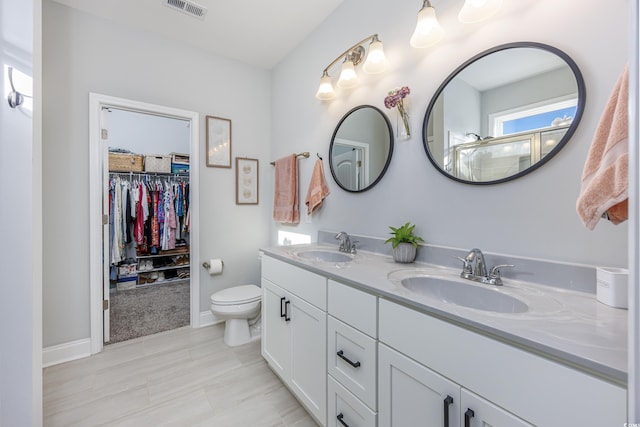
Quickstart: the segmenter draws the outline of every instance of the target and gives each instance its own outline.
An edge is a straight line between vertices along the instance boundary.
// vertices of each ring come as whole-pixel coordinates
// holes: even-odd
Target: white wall
[[[407,221],[414,222],[428,243],[463,248],[481,247],[484,251],[587,264],[625,266],[627,250],[627,225],[614,226],[603,221],[591,232],[583,226],[575,210],[582,170],[593,133],[610,92],[627,59],[628,27],[628,4],[614,1],[606,7],[594,0],[567,0],[560,2],[525,0],[504,2],[502,11],[492,19],[481,24],[463,25],[456,21],[462,1],[434,2],[439,19],[448,34],[440,44],[425,50],[412,49],[408,42],[414,28],[421,1],[394,2],[387,0],[346,0],[327,20],[275,69],[273,74],[272,133],[274,158],[291,152],[308,151],[326,156],[333,128],[344,113],[358,104],[372,104],[384,109],[383,100],[388,90],[405,85],[411,88],[413,136],[410,141],[397,143],[388,172],[377,186],[361,195],[344,192],[328,176],[331,194],[311,224],[303,223],[296,227],[271,224],[271,241],[275,243],[278,229],[316,235],[317,229],[342,230],[358,234],[386,237],[389,225],[399,225]],[[560,153],[541,168],[515,181],[491,186],[466,185],[449,180],[434,169],[424,152],[420,132],[426,107],[438,86],[457,66],[476,54],[494,46],[515,41],[535,41],[555,46],[570,55],[583,72],[587,90],[586,107],[582,121],[574,136]],[[362,85],[328,102],[319,101],[313,97],[324,67],[351,44],[373,33],[379,33],[392,69],[380,76],[361,76]],[[303,199],[314,163],[300,159],[300,194]]]
[[[35,78],[36,101],[33,112],[10,108],[5,97],[4,74],[0,80],[0,143],[0,198],[2,205],[0,216],[0,233],[4,242],[0,247],[0,270],[2,274],[0,289],[0,393],[0,426],[36,426],[42,424],[41,319],[40,315],[41,275],[42,270],[40,253],[41,235],[40,135],[39,128],[40,120],[39,87],[40,70],[39,23],[41,8],[39,1],[0,0],[0,69],[4,73],[4,65],[12,66]],[[34,88],[21,88],[28,95],[34,95]]]
[[[188,121],[166,117],[123,110],[113,108],[108,115],[109,141],[109,149],[116,148],[125,149],[137,154],[149,155],[153,154],[168,155],[173,152],[186,154],[190,153],[190,125]]]
[[[257,283],[259,272],[257,248],[267,243],[270,206],[265,188],[261,185],[259,206],[235,206],[235,169],[205,168],[205,114],[231,118],[233,129],[232,156],[260,159],[260,184],[267,182],[266,176],[270,171],[269,72],[218,57],[151,34],[119,26],[48,0],[44,0],[43,13],[44,159],[44,286],[44,347],[89,338],[89,237],[88,95],[92,92],[193,111],[201,113],[200,234],[200,253],[203,258],[219,257],[225,259],[224,275],[211,277],[201,269],[200,311],[209,310],[208,298],[212,292],[240,283]],[[204,260],[192,260],[199,264]]]

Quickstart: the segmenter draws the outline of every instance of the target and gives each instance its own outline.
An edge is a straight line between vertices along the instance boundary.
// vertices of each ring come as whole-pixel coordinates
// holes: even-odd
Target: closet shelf
[[[161,271],[168,270],[172,270],[184,268],[189,268],[190,264],[181,264],[179,265],[175,265],[160,267],[155,268],[147,270],[139,270],[138,269],[137,274],[142,274]]]
[[[185,278],[178,278],[168,279],[161,281],[156,281],[152,283],[137,284],[133,289],[152,286],[160,285],[165,284],[174,283],[182,281],[186,281],[190,280],[190,276]],[[128,290],[130,289],[124,289],[126,290],[124,291]]]
[[[145,259],[162,257],[175,256],[185,255],[189,255],[189,251],[188,249],[185,251],[178,251],[174,250],[170,251],[164,251],[161,253],[157,254],[153,254],[146,255],[142,254],[138,254],[135,256],[139,259]]]

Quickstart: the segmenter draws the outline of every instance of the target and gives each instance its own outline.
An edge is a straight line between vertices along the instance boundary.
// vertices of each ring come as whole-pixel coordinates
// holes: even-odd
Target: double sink
[[[388,279],[393,283],[401,287],[412,295],[420,299],[426,299],[487,312],[512,314],[525,313],[529,311],[531,307],[528,302],[522,300],[530,298],[519,298],[511,294],[514,288],[508,284],[499,287],[473,282],[436,268],[416,268],[399,269],[388,274]],[[305,260],[320,263],[338,264],[347,265],[359,256],[326,249],[305,249],[294,252],[295,256]]]

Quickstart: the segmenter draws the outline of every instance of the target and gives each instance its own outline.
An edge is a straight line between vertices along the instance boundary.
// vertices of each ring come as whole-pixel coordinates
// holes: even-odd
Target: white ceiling
[[[164,5],[163,0],[53,0],[61,4],[126,25],[171,38],[194,46],[209,52],[243,62],[257,67],[269,69],[276,65],[341,4],[343,0],[228,0],[194,0],[199,4],[209,9],[203,20],[182,13]]]

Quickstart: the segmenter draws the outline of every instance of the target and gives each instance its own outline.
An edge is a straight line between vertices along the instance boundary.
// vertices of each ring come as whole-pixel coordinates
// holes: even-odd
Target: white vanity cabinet
[[[377,415],[377,297],[344,284],[329,279],[328,284],[328,316],[327,320],[328,330],[327,351],[328,413],[327,426],[371,427],[376,425]]]
[[[423,426],[466,427],[486,426],[499,427],[532,427],[530,424],[507,412],[456,384],[433,371],[383,344],[379,344],[379,427]]]
[[[593,427],[624,425],[626,413],[626,390],[622,387],[540,356],[390,301],[379,299],[379,425],[397,427],[422,425],[437,426],[444,425],[444,407],[447,394],[453,398],[449,413],[450,426],[528,426],[552,427],[566,425]],[[434,418],[426,422],[421,422],[426,416]]]
[[[262,355],[272,368],[306,408],[322,425],[326,425],[326,404],[327,400],[326,373],[326,340],[327,336],[326,321],[326,278],[267,256],[262,256],[262,282],[263,296],[262,319]]]

